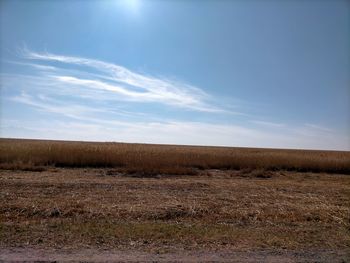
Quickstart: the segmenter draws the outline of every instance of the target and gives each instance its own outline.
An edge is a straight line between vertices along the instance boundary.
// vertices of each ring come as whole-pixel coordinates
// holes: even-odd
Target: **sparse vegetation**
[[[41,172],[31,172],[0,170],[0,247],[4,246],[59,247],[74,248],[78,247],[160,249],[165,247],[214,249],[220,248],[241,249],[348,249],[350,245],[350,177],[345,175],[285,172],[273,171],[267,172],[268,176],[262,170],[226,171],[208,170],[192,176],[163,176],[159,178],[142,177],[138,178],[112,173],[107,173],[108,169],[60,169]]]

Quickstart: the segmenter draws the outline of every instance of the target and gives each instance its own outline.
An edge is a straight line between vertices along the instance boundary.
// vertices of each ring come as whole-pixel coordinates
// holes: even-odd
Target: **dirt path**
[[[344,251],[319,250],[309,251],[275,250],[239,251],[202,251],[198,250],[194,251],[174,251],[170,253],[159,254],[155,253],[130,250],[97,250],[93,249],[73,250],[51,250],[24,248],[2,248],[0,251],[0,262],[23,261],[29,262],[42,261],[51,261],[67,262],[69,261],[108,262],[174,262],[265,262],[350,262],[350,252]]]

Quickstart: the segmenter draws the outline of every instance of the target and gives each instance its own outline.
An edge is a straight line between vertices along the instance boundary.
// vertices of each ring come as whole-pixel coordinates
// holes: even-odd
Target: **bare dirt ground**
[[[46,171],[34,172],[0,170],[0,260],[5,261],[134,261],[190,261],[271,262],[350,262],[350,177],[346,175],[317,173],[271,172],[256,170],[227,171],[211,170],[200,171],[197,175],[143,177],[136,174],[127,176],[112,169],[64,169],[50,168]]]

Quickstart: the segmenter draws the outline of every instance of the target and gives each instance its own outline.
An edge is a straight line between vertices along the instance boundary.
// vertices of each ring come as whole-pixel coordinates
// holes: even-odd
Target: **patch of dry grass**
[[[15,246],[24,245],[48,247],[136,247],[149,249],[167,246],[215,248],[224,246],[230,248],[282,248],[293,249],[322,248],[350,248],[350,178],[344,175],[313,173],[274,172],[258,170],[232,171],[207,170],[192,176],[163,176],[159,178],[147,177],[138,178],[106,173],[112,169],[106,169],[60,169],[40,172],[0,171],[0,246]]]
[[[273,230],[263,227],[240,227],[227,225],[207,224],[193,224],[154,222],[124,222],[102,221],[93,220],[88,222],[81,222],[64,219],[49,223],[45,222],[38,224],[25,224],[13,226],[0,225],[0,245],[22,246],[75,248],[79,247],[124,248],[128,247],[149,249],[156,248],[160,249],[169,246],[175,246],[196,249],[200,248],[213,249],[220,247],[234,248],[272,248],[305,249],[312,248],[345,249],[350,241],[343,235],[341,241],[337,233],[340,229],[330,232],[327,228],[321,229],[309,228],[277,227]],[[341,245],[340,241],[345,242]]]
[[[197,169],[249,169],[282,170],[342,173],[350,173],[350,152],[322,151],[292,150],[261,149],[247,148],[178,146],[172,145],[157,145],[113,143],[75,142],[32,140],[0,139],[0,168],[7,169],[19,169],[28,170],[30,166],[85,167],[100,167],[123,168],[126,173],[141,173],[152,175],[160,173],[171,174],[195,174]]]

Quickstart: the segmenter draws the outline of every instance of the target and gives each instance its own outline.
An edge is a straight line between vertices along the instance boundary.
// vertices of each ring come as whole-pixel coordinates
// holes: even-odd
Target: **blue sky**
[[[14,1],[4,0],[0,2],[1,106],[1,137],[157,143],[261,147],[350,150],[350,1],[210,1],[153,1],[149,0],[71,1]]]

